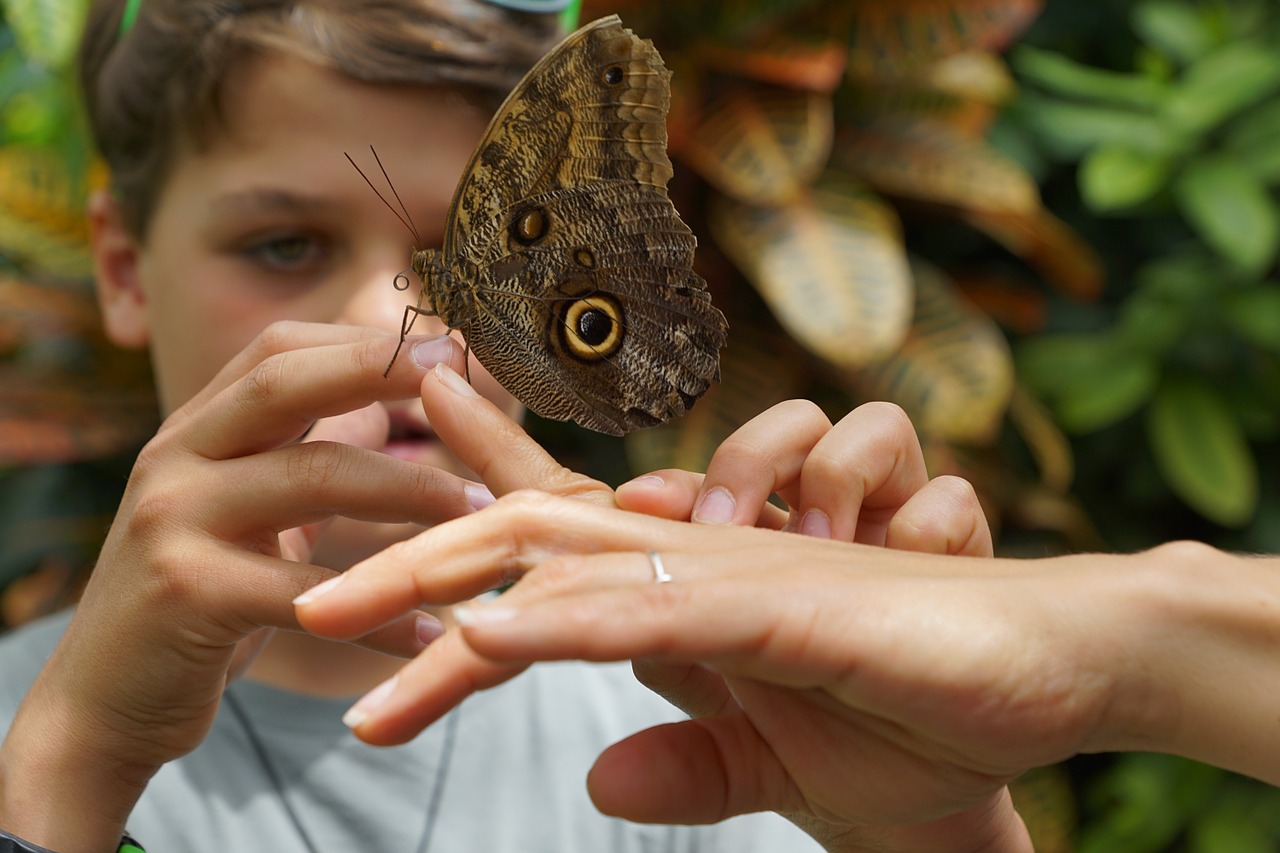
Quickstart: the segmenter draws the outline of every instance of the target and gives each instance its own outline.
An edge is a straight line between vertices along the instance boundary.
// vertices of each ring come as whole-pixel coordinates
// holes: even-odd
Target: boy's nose
[[[406,268],[403,272],[398,270],[381,270],[365,276],[363,282],[353,289],[337,322],[399,332],[401,329],[407,307],[418,303],[421,283],[412,271]],[[420,316],[413,318],[415,333],[438,334],[447,331],[441,321],[434,317]]]

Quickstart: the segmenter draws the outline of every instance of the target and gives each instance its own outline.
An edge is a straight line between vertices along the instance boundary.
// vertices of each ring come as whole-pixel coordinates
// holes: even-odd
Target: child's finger
[[[396,348],[398,339],[387,335],[350,343],[290,350],[268,357],[223,391],[182,427],[185,444],[196,452],[211,459],[225,459],[252,454],[291,442],[303,435],[315,420],[359,409],[379,400],[404,399],[414,396],[425,372],[438,363],[462,365],[461,347],[446,336],[409,339],[386,379],[382,375]]]

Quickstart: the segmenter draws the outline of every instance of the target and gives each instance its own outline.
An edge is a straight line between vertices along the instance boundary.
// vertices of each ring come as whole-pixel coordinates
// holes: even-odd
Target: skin
[[[475,692],[503,682],[538,660],[635,660],[638,676],[691,714],[694,719],[641,732],[605,751],[591,773],[588,788],[601,811],[639,821],[703,824],[748,811],[775,810],[794,819],[831,851],[1031,851],[1029,839],[1009,800],[1006,783],[1027,770],[1081,753],[1124,750],[1169,751],[1280,784],[1274,701],[1280,681],[1274,650],[1280,640],[1280,559],[1235,557],[1197,543],[1173,543],[1134,555],[1084,555],[1038,560],[988,559],[989,537],[967,489],[947,479],[924,484],[912,473],[908,440],[880,419],[881,441],[869,436],[855,411],[847,489],[822,475],[823,443],[773,470],[803,474],[796,517],[820,507],[833,519],[853,520],[836,539],[744,526],[697,527],[676,521],[714,488],[715,462],[697,489],[669,472],[619,490],[668,488],[666,518],[612,512],[542,492],[515,492],[473,516],[442,525],[385,551],[297,600],[300,621],[319,635],[353,636],[420,604],[462,602],[501,581],[520,580],[497,601],[458,608],[461,630],[447,634],[353,708],[346,720],[369,743],[401,743]],[[658,585],[644,550],[658,549],[674,582]],[[423,405],[435,418],[446,392],[423,383]],[[469,411],[476,424],[499,416],[474,396]],[[716,459],[734,456],[743,445],[731,440]],[[899,507],[879,499],[894,492],[908,496]],[[738,494],[768,487],[747,477]],[[786,491],[793,486],[785,472],[773,484]],[[783,521],[764,510],[765,527]],[[451,421],[448,432],[477,428]]]
[[[512,490],[532,489],[614,514],[618,507],[720,525],[760,523],[849,532],[905,547],[990,541],[970,491],[930,487],[905,420],[894,410],[872,411],[861,427],[832,425],[810,404],[796,403],[768,412],[728,443],[706,476],[664,471],[618,492],[558,465],[521,430],[517,404],[475,363],[465,384],[459,343],[429,334],[412,338],[386,378],[407,297],[389,285],[407,263],[412,240],[340,155],[375,145],[429,245],[437,238],[458,176],[483,128],[485,119],[448,92],[364,85],[291,59],[267,56],[243,65],[229,82],[227,130],[206,146],[182,151],[168,176],[144,240],[128,233],[108,195],[96,196],[90,210],[100,300],[108,334],[118,345],[150,348],[166,420],[139,458],[83,601],[0,746],[0,826],[33,842],[67,853],[111,849],[155,770],[197,747],[209,730],[226,682],[240,675],[314,695],[351,695],[370,690],[442,634],[442,623],[419,607],[394,614],[347,643],[304,633],[291,600],[353,564],[442,521],[466,516]],[[898,539],[886,535],[904,502],[917,515],[956,516],[960,524]],[[680,684],[662,682],[673,670],[650,668],[646,678],[679,705],[699,701]],[[870,480],[858,474],[863,454],[886,451],[894,464]],[[774,490],[798,508],[790,521],[764,502]],[[419,318],[415,332],[443,332],[439,325]],[[850,480],[863,484],[850,499],[837,486]]]

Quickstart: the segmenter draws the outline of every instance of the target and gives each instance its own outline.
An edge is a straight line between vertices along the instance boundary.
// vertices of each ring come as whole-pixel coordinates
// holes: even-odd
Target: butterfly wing
[[[666,196],[651,187],[615,180],[549,192],[523,200],[494,222],[516,222],[506,229],[491,228],[473,235],[469,249],[481,258],[472,319],[463,331],[475,355],[500,382],[535,413],[615,435],[665,421],[686,411],[719,375],[719,351],[725,341],[728,323],[711,302],[703,281],[691,268],[696,241]],[[531,218],[546,232],[530,245],[523,245],[518,229]]]
[[[719,376],[718,353],[728,329],[722,314],[711,305],[704,281],[691,270],[696,240],[666,195],[672,167],[665,148],[670,75],[652,44],[635,36],[612,15],[573,33],[534,67],[499,109],[456,191],[442,253],[448,287],[464,289],[467,309],[459,326],[476,356],[502,384],[535,413],[613,434],[659,423],[685,411]],[[449,298],[443,293],[433,300],[439,307]]]
[[[456,189],[443,249],[447,261],[462,244],[463,237],[519,200],[554,189],[579,186],[590,181],[620,179],[650,186],[664,194],[673,169],[667,154],[666,117],[670,101],[670,74],[654,46],[623,27],[615,14],[590,23],[566,38],[531,69],[498,109]]]

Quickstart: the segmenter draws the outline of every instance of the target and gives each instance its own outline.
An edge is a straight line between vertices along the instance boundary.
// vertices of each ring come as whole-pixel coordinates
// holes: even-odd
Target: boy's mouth
[[[438,445],[438,439],[425,420],[413,417],[410,413],[391,411],[388,436],[383,452],[396,457],[419,462],[426,461],[425,456],[433,451]]]

